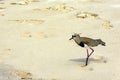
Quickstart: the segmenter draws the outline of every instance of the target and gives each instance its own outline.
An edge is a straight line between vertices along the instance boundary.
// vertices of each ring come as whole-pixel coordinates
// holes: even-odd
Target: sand
[[[119,28],[120,22],[120,0],[0,0],[0,80],[120,80],[120,62],[119,64],[120,58],[120,48],[119,50],[120,44],[120,32]],[[69,39],[73,33],[81,33],[81,37],[82,36],[88,37],[96,39],[101,39],[106,42],[106,46],[98,46],[93,48],[95,51],[90,58],[89,63],[87,67],[81,67],[84,65],[86,56],[86,50],[80,47],[73,41],[69,41]]]

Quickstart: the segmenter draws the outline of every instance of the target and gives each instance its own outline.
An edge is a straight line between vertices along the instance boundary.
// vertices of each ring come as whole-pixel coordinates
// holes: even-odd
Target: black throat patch
[[[78,45],[82,47],[84,47],[85,46],[83,42],[80,42]]]

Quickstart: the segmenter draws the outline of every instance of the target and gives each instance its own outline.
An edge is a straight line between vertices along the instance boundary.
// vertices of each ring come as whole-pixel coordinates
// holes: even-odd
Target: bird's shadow
[[[86,58],[78,58],[76,59],[69,59],[69,61],[78,62],[85,62],[86,60]]]
[[[99,58],[89,58],[88,64],[91,62],[102,63],[106,63],[107,62],[106,58],[102,57],[101,58],[97,59]],[[69,61],[81,63],[85,63],[86,62],[86,58],[78,58],[76,59],[69,59]]]

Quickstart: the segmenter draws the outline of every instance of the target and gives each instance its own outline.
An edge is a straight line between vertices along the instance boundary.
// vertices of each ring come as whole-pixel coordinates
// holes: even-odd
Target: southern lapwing
[[[76,33],[74,34],[73,34],[71,38],[68,40],[72,40],[72,39],[80,46],[86,48],[87,52],[87,56],[85,66],[89,65],[88,64],[88,60],[90,56],[91,56],[94,51],[91,47],[94,47],[99,45],[100,44],[103,46],[105,46],[105,42],[104,42],[100,39],[94,39],[86,37],[80,37],[80,35]],[[90,54],[88,51],[88,49],[91,49],[92,51]]]

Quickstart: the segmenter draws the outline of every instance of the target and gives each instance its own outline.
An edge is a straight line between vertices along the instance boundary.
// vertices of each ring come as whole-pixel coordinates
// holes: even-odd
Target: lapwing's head
[[[76,33],[75,32],[69,40],[76,39],[78,37],[80,37],[80,35]]]
[[[101,40],[102,39],[97,39],[97,42],[103,46],[106,46],[106,43]]]

